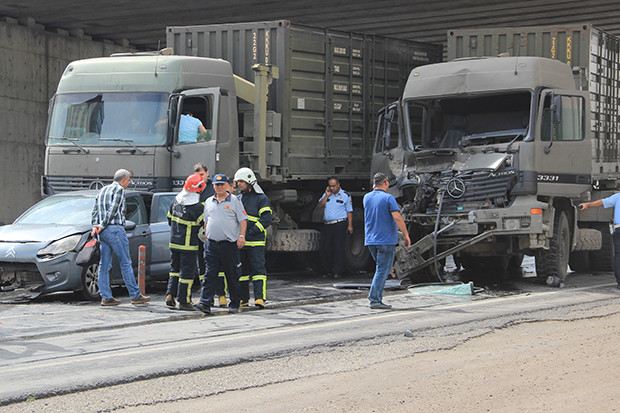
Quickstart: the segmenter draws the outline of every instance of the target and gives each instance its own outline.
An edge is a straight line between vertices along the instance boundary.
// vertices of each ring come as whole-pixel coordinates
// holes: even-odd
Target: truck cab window
[[[180,144],[188,144],[209,141],[212,139],[212,113],[210,101],[208,97],[201,96],[197,97],[189,97],[184,99],[182,103],[181,113],[179,121],[178,134],[178,138],[177,142]]]
[[[560,122],[556,124],[551,124],[552,114],[550,103],[551,99],[550,95],[545,99],[545,103],[542,116],[541,137],[542,141],[549,141],[551,137],[556,141],[580,141],[585,139],[584,120],[584,105],[583,98],[574,96],[561,96],[560,115]]]
[[[398,113],[395,107],[391,107],[382,112],[379,119],[377,134],[377,142],[375,150],[378,153],[388,151],[398,147],[399,145],[399,136]]]

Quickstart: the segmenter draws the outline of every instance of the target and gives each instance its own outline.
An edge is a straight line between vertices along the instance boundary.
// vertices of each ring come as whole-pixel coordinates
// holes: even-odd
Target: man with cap
[[[245,246],[241,250],[242,273],[240,279],[241,306],[249,306],[249,284],[251,278],[254,294],[254,305],[260,309],[265,308],[266,294],[266,283],[267,279],[265,265],[266,229],[272,224],[272,212],[269,200],[258,184],[255,174],[251,169],[245,167],[239,169],[235,174],[234,179],[241,193],[240,198],[248,217]]]
[[[194,173],[186,179],[183,189],[175,198],[168,212],[167,218],[171,228],[169,247],[171,251],[171,258],[169,278],[167,288],[166,305],[172,308],[176,307],[175,296],[179,302],[179,309],[193,311],[191,299],[191,289],[196,273],[199,245],[198,233],[202,223],[203,207],[200,201],[200,193],[204,191],[206,184],[201,175]]]
[[[201,162],[194,165],[194,172],[200,175],[206,183],[206,187],[200,194],[200,200],[203,210],[206,199],[215,194],[207,165]],[[199,279],[201,285],[206,275],[206,268],[204,258],[204,244],[206,240],[204,233],[204,227],[201,227],[201,231],[199,231],[199,240],[201,241],[199,244],[198,259]],[[224,274],[225,273],[221,272],[217,275],[219,276],[217,287],[215,300],[221,308],[227,306],[226,295],[226,288]]]
[[[340,183],[337,177],[333,176],[328,178],[328,185],[325,192],[319,201],[319,206],[324,208],[324,225],[321,235],[321,243],[320,248],[322,257],[328,266],[327,270],[331,272],[334,278],[340,278],[344,270],[345,241],[347,232],[353,234],[353,214],[352,199],[350,195],[340,187]]]
[[[228,177],[223,174],[217,174],[213,179],[215,194],[205,201],[204,212],[205,233],[207,240],[205,244],[205,260],[207,269],[205,279],[202,286],[200,301],[193,306],[204,313],[209,314],[211,305],[215,294],[218,275],[220,268],[224,270],[230,297],[229,312],[233,313],[238,312],[240,303],[239,292],[240,260],[239,251],[245,244],[245,238],[247,223],[247,216],[239,199],[227,191]]]

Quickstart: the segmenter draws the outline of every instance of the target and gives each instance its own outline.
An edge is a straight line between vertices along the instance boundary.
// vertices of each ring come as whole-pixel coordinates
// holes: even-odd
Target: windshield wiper
[[[71,143],[77,147],[78,147],[77,151],[78,153],[81,151],[85,152],[85,154],[89,154],[90,150],[83,147],[77,143],[75,142],[79,140],[78,138],[59,137],[51,136],[48,138],[53,139],[55,139],[67,141],[71,142]],[[63,152],[66,153],[70,151],[70,150],[63,149]]]
[[[146,151],[143,150],[139,148],[133,144],[133,140],[129,139],[115,138],[99,138],[100,141],[104,141],[121,142],[125,143],[133,148],[132,150],[117,149],[117,153],[125,152],[129,152],[133,154],[137,151],[138,152],[142,154],[146,154]]]

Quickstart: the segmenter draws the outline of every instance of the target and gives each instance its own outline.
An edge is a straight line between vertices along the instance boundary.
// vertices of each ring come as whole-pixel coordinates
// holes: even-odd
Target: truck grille
[[[43,183],[44,195],[50,195],[61,192],[80,190],[99,189],[113,182],[109,177],[103,178],[96,178],[88,177],[90,178],[72,177],[54,177],[45,176]]]
[[[509,191],[513,186],[517,179],[517,174],[515,169],[507,169],[503,170],[491,172],[487,171],[477,171],[452,175],[452,173],[442,176],[440,182],[442,188],[446,188],[442,208],[442,213],[452,214],[463,213],[476,209],[486,209],[506,206],[509,202],[508,197]],[[431,205],[426,213],[436,213],[438,205]]]

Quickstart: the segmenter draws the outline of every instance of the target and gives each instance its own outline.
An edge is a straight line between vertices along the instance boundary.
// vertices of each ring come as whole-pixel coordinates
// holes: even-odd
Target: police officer
[[[255,175],[250,168],[240,168],[235,174],[234,179],[241,193],[240,198],[248,217],[245,245],[241,251],[242,273],[240,280],[241,307],[249,305],[249,283],[251,278],[254,294],[254,305],[260,309],[264,308],[266,299],[266,283],[267,279],[265,265],[265,255],[266,229],[272,224],[272,212],[270,202],[258,184]]]
[[[332,273],[334,278],[340,278],[344,271],[344,260],[346,232],[353,234],[353,214],[352,199],[350,195],[340,187],[340,183],[337,177],[333,176],[328,178],[328,185],[325,192],[319,201],[319,206],[324,208],[324,226],[321,235],[321,255],[328,267],[327,269]]]
[[[206,187],[200,194],[200,201],[203,207],[207,198],[215,194],[211,179],[209,173],[207,165],[203,163],[197,163],[194,167],[194,172],[202,176],[204,181],[206,182]],[[204,243],[206,239],[204,235],[204,229],[202,226],[199,235],[199,240],[200,238],[198,257],[199,279],[201,286],[205,277],[206,271],[204,256]],[[225,277],[223,271],[218,274],[219,279],[218,280],[215,301],[221,307],[227,307]]]
[[[166,305],[171,308],[176,308],[175,295],[179,303],[179,309],[193,311],[191,299],[191,289],[196,272],[199,244],[198,233],[203,220],[203,207],[200,201],[200,194],[207,185],[199,174],[192,174],[186,179],[183,189],[175,198],[169,209],[167,217],[171,229],[169,247],[171,251],[171,259],[166,301]]]
[[[230,295],[229,312],[238,312],[240,303],[239,294],[240,260],[239,251],[245,244],[245,237],[247,225],[247,216],[239,199],[227,191],[228,185],[228,178],[223,174],[216,174],[212,182],[216,193],[205,201],[204,211],[205,233],[207,240],[205,244],[206,275],[202,288],[200,300],[194,307],[204,313],[211,313],[210,309],[216,290],[216,285],[220,268],[224,270]]]

